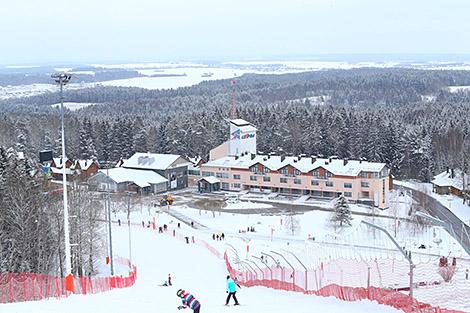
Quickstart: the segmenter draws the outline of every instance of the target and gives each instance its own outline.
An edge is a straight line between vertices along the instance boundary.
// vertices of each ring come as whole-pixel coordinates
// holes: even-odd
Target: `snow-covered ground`
[[[452,86],[448,87],[450,92],[466,91],[470,90],[470,86]]]
[[[57,92],[59,87],[51,82],[51,84],[32,84],[28,85],[8,86],[4,87],[0,86],[0,100],[3,100],[13,98],[17,98],[28,97],[42,94],[46,93]],[[96,85],[92,83],[74,83],[67,85],[67,89],[71,89],[75,90],[78,89],[94,87]]]
[[[64,107],[72,111],[75,111],[80,109],[91,105],[95,105],[97,103],[86,103],[68,102],[64,102]],[[51,107],[60,107],[60,103],[55,104],[51,105]]]
[[[321,312],[399,312],[396,310],[370,301],[350,302],[343,302],[331,297],[327,298],[305,295],[299,293],[279,291],[262,287],[241,288],[237,294],[241,307],[224,306],[225,296],[225,278],[227,271],[224,262],[199,246],[184,243],[165,234],[159,234],[147,228],[132,227],[132,261],[137,267],[137,281],[133,287],[88,296],[74,295],[67,298],[30,302],[24,302],[0,305],[1,313],[37,312],[42,313],[67,312],[72,313],[85,312],[149,312],[164,313],[181,312],[177,308],[181,303],[175,292],[181,288],[191,292],[201,303],[201,312],[210,313],[231,312],[235,310],[240,313],[265,312],[288,312],[310,313],[314,309]],[[128,256],[128,228],[113,224],[113,243],[116,254]],[[160,287],[169,273],[173,278],[173,287]],[[161,214],[160,219],[169,223],[169,217],[165,217]]]
[[[94,75],[93,67],[97,69],[113,69],[136,70],[145,77],[140,77],[100,82],[104,85],[109,86],[136,87],[151,89],[165,89],[191,86],[207,80],[226,79],[235,78],[247,73],[264,74],[273,74],[296,73],[308,71],[315,71],[333,69],[348,69],[369,67],[384,68],[402,67],[407,68],[430,69],[470,70],[470,63],[434,62],[399,62],[395,61],[385,62],[362,62],[300,60],[296,61],[238,61],[228,62],[212,65],[190,62],[165,62],[143,63],[113,64],[90,64],[91,69],[84,71],[76,71],[75,74]],[[0,87],[0,99],[6,99],[14,97],[26,97],[58,90],[56,86],[47,84],[33,84],[29,85]],[[94,84],[71,84],[66,88],[83,88],[96,86]],[[452,92],[469,88],[467,86],[453,86],[449,88]],[[58,71],[73,71],[69,66],[54,69]],[[149,77],[157,74],[172,75],[182,75],[180,76]],[[315,96],[311,104],[321,104]],[[27,68],[32,66],[24,66]]]

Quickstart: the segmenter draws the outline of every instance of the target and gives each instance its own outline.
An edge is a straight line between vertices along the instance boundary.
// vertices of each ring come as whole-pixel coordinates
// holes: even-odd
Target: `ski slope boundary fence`
[[[66,278],[49,275],[30,273],[0,273],[0,303],[7,303],[28,301],[41,300],[41,299],[66,297],[71,294],[66,289]],[[137,277],[137,270],[136,266],[132,265],[128,259],[116,257],[114,262],[131,267],[128,276],[97,277],[86,276],[74,277],[74,294],[94,294],[103,292],[118,288],[124,288],[132,286],[135,282]]]
[[[260,280],[257,274],[250,271],[240,271],[233,268],[226,253],[225,252],[224,257],[226,263],[227,269],[232,277],[236,277],[240,284],[246,286],[262,286],[280,290],[300,292],[307,294],[328,297],[332,296],[344,301],[350,301],[369,300],[378,302],[380,304],[390,306],[408,313],[463,313],[463,311],[445,309],[420,302],[398,291],[374,287],[350,287],[331,284],[316,290],[312,288],[307,290],[293,283],[292,277],[296,274],[300,276],[302,272],[288,274],[291,269],[280,267],[278,269],[280,275],[274,275],[281,278],[278,279],[266,279],[265,277],[273,274],[266,268]]]
[[[308,289],[299,286],[298,283],[302,283],[301,277],[305,277],[308,273],[298,270],[292,271],[292,269],[280,266],[275,269],[266,267],[260,271],[254,268],[247,271],[240,271],[235,269],[230,262],[227,253],[223,254],[205,241],[191,236],[186,236],[182,235],[178,232],[168,230],[167,234],[174,237],[179,240],[185,241],[189,244],[194,244],[202,247],[206,249],[217,257],[224,260],[228,271],[232,277],[236,277],[239,284],[249,287],[254,286],[262,286],[274,289],[281,290],[299,292],[306,294],[327,297],[334,297],[340,300],[349,301],[372,300],[384,305],[390,306],[408,313],[464,313],[464,311],[446,309],[421,302],[405,294],[395,290],[370,286],[371,287],[352,287],[335,284],[329,284],[325,286],[319,285],[315,289],[316,285],[307,286]],[[299,281],[293,281],[293,277],[298,277]]]

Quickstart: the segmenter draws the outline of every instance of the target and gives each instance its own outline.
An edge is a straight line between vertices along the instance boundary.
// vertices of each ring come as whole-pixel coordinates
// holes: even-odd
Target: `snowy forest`
[[[464,71],[365,68],[349,70],[334,70],[277,75],[262,75],[248,74],[236,79],[236,84],[232,85],[230,80],[208,81],[195,86],[166,90],[149,90],[138,88],[100,87],[65,91],[65,101],[96,104],[79,110],[66,112],[66,141],[69,158],[97,158],[101,163],[113,162],[139,151],[180,154],[189,157],[200,156],[207,159],[209,150],[226,140],[228,135],[227,119],[232,97],[236,99],[238,117],[251,121],[258,129],[258,150],[265,153],[320,155],[354,159],[360,158],[387,163],[396,177],[429,181],[434,174],[449,167],[467,168],[470,151],[470,93],[465,91],[451,92],[448,86],[470,86],[470,72]],[[32,97],[4,100],[0,102],[0,146],[13,147],[35,159],[41,149],[53,149],[59,156],[59,111],[49,105],[59,102],[59,93],[49,93]]]
[[[45,179],[34,164],[20,156],[13,148],[7,149],[0,147],[0,273],[9,272],[29,272],[64,276],[64,265],[65,255],[63,244],[63,218],[62,193],[44,192]],[[99,199],[94,199],[91,194],[79,188],[74,188],[74,192],[70,194],[69,203],[70,216],[74,216],[70,224],[71,241],[75,244],[72,250],[72,273],[86,275],[95,274],[98,270],[96,266],[97,260],[103,248],[101,240],[101,229],[102,225],[99,221]]]

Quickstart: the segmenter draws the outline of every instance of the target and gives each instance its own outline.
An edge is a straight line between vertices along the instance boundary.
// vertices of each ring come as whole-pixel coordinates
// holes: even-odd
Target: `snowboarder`
[[[181,224],[180,226],[180,222],[178,222],[177,227],[180,228]]]
[[[118,221],[118,226],[121,226],[121,222],[119,218]]]
[[[228,294],[225,305],[228,305],[232,295],[235,302],[235,305],[239,305],[238,301],[236,297],[236,289],[237,285],[233,279],[228,275],[227,278],[227,291],[226,291]],[[240,287],[239,285],[238,287]]]
[[[181,298],[182,300],[183,305],[178,306],[178,310],[183,309],[190,307],[189,308],[193,310],[193,313],[199,313],[200,311],[200,304],[192,295],[185,291],[181,289],[180,288],[177,292],[177,296]]]

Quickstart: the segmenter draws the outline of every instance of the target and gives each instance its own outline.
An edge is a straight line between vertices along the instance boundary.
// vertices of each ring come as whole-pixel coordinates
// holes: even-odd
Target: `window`
[[[202,175],[203,177],[214,176],[214,173],[212,172],[202,171]]]
[[[233,179],[240,180],[241,176],[238,174],[234,174],[233,177]]]
[[[301,179],[294,179],[294,184],[301,184]]]
[[[269,168],[265,167],[264,168],[264,173],[269,173],[270,172]]]
[[[229,174],[227,173],[216,173],[216,177],[219,178],[229,178]]]
[[[369,186],[369,182],[361,182],[361,187],[366,188],[370,187]]]
[[[236,188],[241,188],[241,187],[240,183],[233,183],[233,187]]]
[[[280,179],[280,183],[287,183],[287,178],[281,177]]]
[[[283,168],[282,170],[281,168],[281,173],[285,175],[288,175],[288,169],[287,168]]]
[[[333,192],[329,192],[323,191],[323,197],[329,198],[333,198],[334,195]]]
[[[257,181],[257,176],[255,176],[251,175],[250,178],[251,181]]]
[[[344,188],[352,188],[352,183],[344,183]]]
[[[385,179],[383,179],[382,182],[382,203],[385,203]]]
[[[344,196],[347,197],[352,197],[352,193],[350,192],[344,192]]]
[[[322,192],[318,190],[312,190],[311,193],[313,196],[320,197],[322,196]]]
[[[258,167],[254,166],[250,168],[251,172],[255,173],[256,171],[257,173],[257,168]]]
[[[326,176],[328,177],[332,177],[332,173],[330,172],[326,172]]]
[[[222,184],[221,189],[225,190],[229,190],[230,188],[229,187],[229,183],[222,182]]]
[[[360,175],[361,178],[369,178],[368,172],[361,172]]]
[[[314,170],[313,172],[313,176],[315,177],[319,177],[319,171],[318,170]]]
[[[300,171],[299,170],[295,170],[294,172],[296,176],[300,175]]]
[[[270,177],[266,176],[264,176],[263,179],[264,182],[270,182],[271,181]]]
[[[311,183],[311,185],[316,186],[320,185],[319,184],[319,181],[317,180],[312,180]]]
[[[361,194],[361,197],[364,198],[369,198],[369,192],[364,192],[364,190]]]
[[[326,187],[333,187],[334,185],[332,181],[329,181],[325,182]]]

